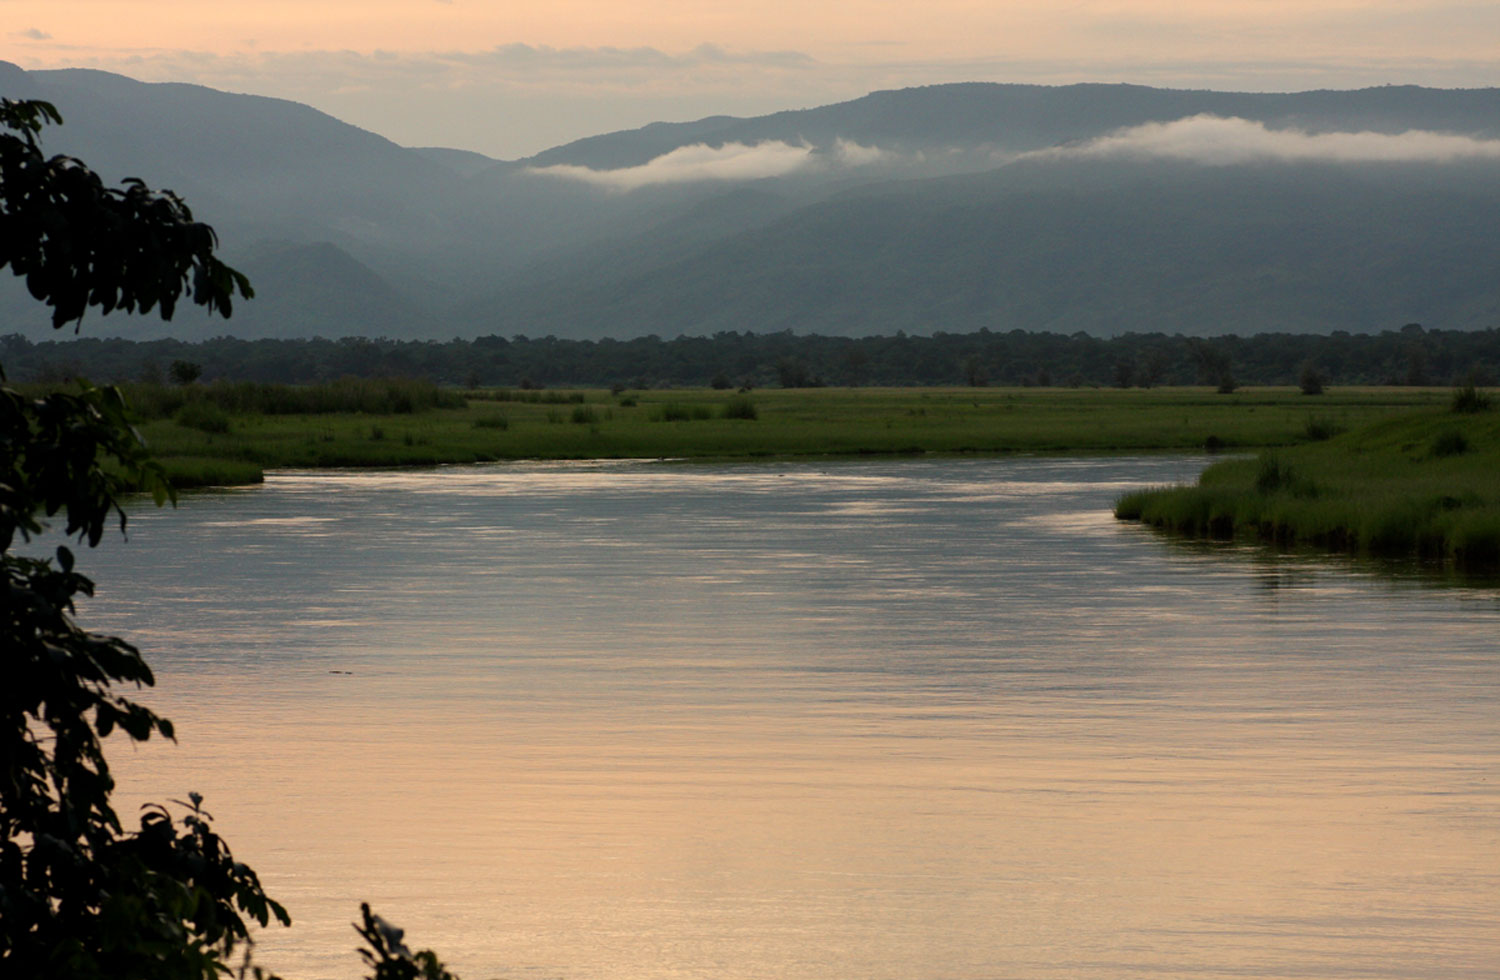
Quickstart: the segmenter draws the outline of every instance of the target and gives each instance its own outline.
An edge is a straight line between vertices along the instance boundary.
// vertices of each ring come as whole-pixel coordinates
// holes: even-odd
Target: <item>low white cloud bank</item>
[[[810,146],[798,146],[779,141],[755,144],[728,143],[718,147],[696,144],[680,147],[638,166],[605,170],[599,170],[577,165],[556,165],[547,167],[529,168],[531,173],[575,180],[610,189],[628,191],[651,185],[716,180],[741,181],[783,176],[807,167],[814,151]]]
[[[1165,158],[1214,165],[1229,165],[1260,162],[1448,162],[1477,159],[1500,159],[1500,141],[1464,135],[1416,130],[1393,134],[1366,132],[1311,133],[1293,129],[1270,129],[1263,123],[1241,118],[1200,115],[1163,123],[1152,123],[1126,129],[1074,146],[1054,148],[1025,156],[1135,156]]]
[[[891,155],[880,148],[840,139],[829,153],[821,153],[811,145],[772,141],[749,144],[733,142],[717,146],[694,144],[674,149],[638,166],[604,170],[568,164],[529,168],[530,173],[574,180],[618,191],[627,191],[654,185],[709,181],[744,181],[779,177],[816,168],[832,166],[859,167],[886,161]]]
[[[844,166],[856,167],[889,162],[893,156],[891,152],[876,146],[866,146],[850,140],[839,138],[835,142],[834,157],[838,163]]]

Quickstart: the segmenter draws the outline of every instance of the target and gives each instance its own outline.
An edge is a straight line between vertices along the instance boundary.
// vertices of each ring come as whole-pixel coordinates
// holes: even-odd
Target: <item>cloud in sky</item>
[[[1234,91],[1293,91],[1317,88],[1352,88],[1394,82],[1456,87],[1500,84],[1500,62],[1492,58],[1430,57],[1418,52],[1271,59],[1195,57],[1187,46],[1183,54],[1157,58],[1125,44],[1107,55],[1066,59],[993,55],[933,59],[894,45],[845,45],[841,53],[700,44],[676,50],[661,46],[504,44],[470,48],[419,50],[276,50],[269,42],[228,52],[166,48],[107,49],[76,45],[69,41],[12,40],[9,57],[27,68],[86,67],[118,72],[143,81],[192,83],[303,102],[406,145],[447,145],[507,158],[522,157],[574,139],[659,121],[683,121],[721,114],[748,116],[850,100],[875,90],[958,81],[997,81],[1057,84],[1122,81],[1176,88],[1209,88]]]
[[[21,31],[15,32],[14,36],[30,40],[43,41],[52,39],[53,35],[35,27]]]
[[[708,38],[761,51],[793,46],[823,60],[838,60],[838,51],[873,50],[894,39],[911,57],[931,61],[985,57],[1079,63],[1112,57],[1124,49],[1154,59],[1185,57],[1206,61],[1248,57],[1257,60],[1400,56],[1459,59],[1493,58],[1495,32],[1500,29],[1500,7],[1486,0],[1083,0],[1011,0],[983,3],[972,0],[933,0],[920,4],[873,0],[801,4],[688,3],[683,0],[559,0],[545,4],[476,0],[436,3],[419,0],[320,0],[316,3],[256,0],[2,0],[13,22],[66,25],[68,42],[104,51],[153,46],[229,53],[241,38],[258,37],[266,49],[393,50],[409,54],[526,40],[562,49],[647,46],[680,51]]]
[[[188,82],[226,90],[300,101],[409,146],[440,145],[471,149],[505,158],[522,157],[577,138],[663,121],[691,120],[714,114],[755,115],[864,95],[866,80],[828,78],[826,68],[797,51],[738,50],[707,44],[676,52],[650,47],[552,47],[544,45],[506,44],[485,49],[419,52],[306,50],[300,51],[246,50],[225,54],[187,50],[140,50],[121,54],[69,49],[55,56],[14,57],[24,68],[81,67],[117,72],[145,82]]]
[[[743,71],[796,71],[816,64],[808,55],[794,51],[735,51],[707,43],[676,54],[652,47],[564,47],[511,43],[484,49],[418,52],[331,50],[279,51],[245,50],[223,54],[204,51],[146,49],[108,54],[77,50],[49,65],[29,61],[23,67],[89,67],[122,72],[143,81],[192,81],[215,86],[236,82],[275,81],[327,89],[417,83],[439,90],[481,86],[533,88],[571,86],[581,91],[644,85],[650,89],[664,81],[680,85],[743,77]]]
[[[627,71],[695,68],[714,65],[744,65],[766,67],[797,67],[812,64],[809,55],[793,51],[731,51],[719,45],[701,44],[681,54],[672,54],[653,47],[584,47],[562,48],[512,43],[477,52],[449,52],[430,55],[433,60],[455,64],[529,71]]]
[[[1200,115],[1163,123],[1153,123],[1125,129],[1077,146],[1055,148],[1028,154],[1027,158],[1132,156],[1164,158],[1213,165],[1233,165],[1260,162],[1449,162],[1480,159],[1500,159],[1500,141],[1457,134],[1413,130],[1395,134],[1371,132],[1343,132],[1313,133],[1292,129],[1271,129],[1261,122],[1232,117]]]

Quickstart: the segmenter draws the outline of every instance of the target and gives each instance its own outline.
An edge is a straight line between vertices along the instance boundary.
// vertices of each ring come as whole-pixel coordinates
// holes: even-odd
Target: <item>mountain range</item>
[[[225,323],[185,309],[174,321],[89,315],[84,328],[95,335],[468,337],[495,334],[587,338],[781,331],[853,335],[1019,329],[1092,334],[1378,331],[1412,321],[1450,330],[1496,326],[1500,309],[1500,89],[1448,90],[1401,87],[1277,94],[1163,90],[1138,86],[953,84],[875,93],[849,102],[752,118],[721,116],[592,136],[513,162],[446,147],[405,148],[298,103],[177,84],[147,84],[96,70],[28,71],[0,62],[0,96],[51,100],[66,122],[43,133],[47,151],[79,156],[110,182],[133,176],[179,192],[219,232],[224,258],[250,275],[258,294]],[[16,279],[0,281],[0,331],[45,336],[45,318]]]

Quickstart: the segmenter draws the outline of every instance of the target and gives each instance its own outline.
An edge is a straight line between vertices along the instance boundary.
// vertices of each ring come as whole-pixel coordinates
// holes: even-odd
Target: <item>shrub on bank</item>
[[[231,428],[229,416],[215,404],[194,400],[187,403],[175,413],[174,417],[178,424],[209,434],[228,434]]]
[[[1466,414],[1471,414],[1488,410],[1491,406],[1491,400],[1488,394],[1477,389],[1473,383],[1469,383],[1455,390],[1450,406],[1453,413]]]
[[[1454,430],[1448,430],[1441,433],[1432,440],[1430,451],[1431,455],[1438,458],[1460,455],[1468,451],[1469,447],[1468,441],[1461,432]]]
[[[1328,419],[1313,416],[1309,416],[1304,427],[1304,434],[1309,441],[1325,441],[1345,431],[1344,427]]]
[[[540,390],[523,382],[520,390],[505,388],[478,389],[466,393],[466,397],[474,400],[556,405],[569,404],[581,404],[585,402],[585,395],[580,392],[567,392],[548,390]]]
[[[346,378],[314,385],[290,385],[223,381],[185,386],[138,383],[122,386],[130,410],[143,419],[172,417],[190,405],[204,406],[233,415],[263,414],[268,415],[348,413],[377,414],[409,414],[430,409],[462,409],[467,401],[461,393],[424,380]]]
[[[1500,567],[1500,517],[1492,514],[1469,513],[1456,516],[1447,534],[1447,557],[1460,567],[1473,568],[1491,568]]]
[[[743,397],[736,397],[729,400],[722,406],[721,417],[727,419],[754,420],[758,419],[758,411],[756,405],[751,399]]]
[[[1322,373],[1312,361],[1305,362],[1300,370],[1298,384],[1300,392],[1304,395],[1320,395],[1324,393],[1325,387],[1325,381]]]
[[[698,421],[711,419],[714,415],[707,406],[699,405],[689,405],[673,402],[669,402],[662,405],[652,416],[652,421]]]
[[[232,486],[264,483],[264,473],[260,466],[252,462],[203,456],[183,457],[169,457],[157,460],[170,472],[172,485],[179,489]]]

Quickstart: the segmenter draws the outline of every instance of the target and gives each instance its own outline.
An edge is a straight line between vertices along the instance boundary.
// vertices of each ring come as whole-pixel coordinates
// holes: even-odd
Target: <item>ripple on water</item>
[[[1108,516],[1120,492],[1194,476],[1200,459],[1034,459],[723,465],[604,462],[272,474],[257,490],[184,499],[177,511],[134,514],[129,544],[113,542],[82,560],[101,586],[83,621],[139,641],[161,683],[142,696],[179,722],[180,744],[116,752],[124,797],[164,799],[202,790],[227,837],[291,908],[297,927],[263,938],[264,961],[288,975],[355,977],[348,925],[364,898],[470,977],[767,978],[1486,977],[1500,958],[1500,592],[1433,589],[1330,563],[1239,548],[1176,546]]]

